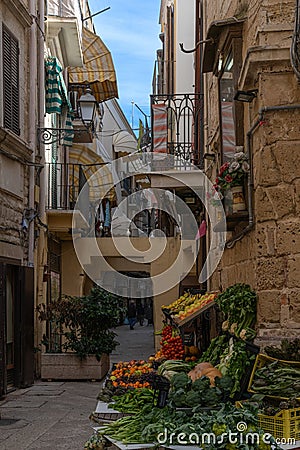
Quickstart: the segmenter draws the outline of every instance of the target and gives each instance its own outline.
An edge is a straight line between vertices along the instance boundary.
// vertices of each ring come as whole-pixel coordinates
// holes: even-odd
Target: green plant
[[[46,346],[46,350],[62,351],[74,351],[81,359],[84,358],[89,354],[94,354],[99,361],[103,353],[109,354],[115,349],[118,343],[115,339],[116,334],[111,329],[119,324],[121,315],[125,312],[122,298],[116,296],[99,287],[94,287],[89,295],[83,297],[65,296],[47,305],[43,304],[38,305],[37,309],[40,320],[47,321],[51,328],[52,332],[49,337],[44,336],[42,343]],[[62,343],[57,345],[57,336],[62,337],[58,341]],[[56,346],[52,342],[55,336]]]

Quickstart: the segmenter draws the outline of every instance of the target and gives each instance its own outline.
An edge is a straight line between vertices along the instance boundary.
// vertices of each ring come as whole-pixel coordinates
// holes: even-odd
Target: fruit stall
[[[214,301],[218,293],[207,293],[203,294],[191,291],[184,293],[181,297],[169,305],[163,306],[162,311],[165,318],[164,322],[174,329],[178,329],[183,342],[186,358],[191,357],[193,361],[200,353],[207,348],[212,337],[218,333],[219,321],[218,309]]]
[[[209,449],[243,450],[300,449],[300,339],[283,341],[280,347],[266,347],[263,354],[254,342],[257,297],[249,285],[237,284],[214,296],[205,305],[202,297],[198,297],[198,310],[193,310],[197,305],[189,309],[189,314],[183,309],[184,299],[179,299],[163,309],[168,309],[164,326],[161,333],[161,349],[146,360],[123,361],[113,365],[98,396],[98,405],[91,417],[95,432],[84,448],[104,449],[108,447],[131,450],[149,448],[178,450]],[[223,320],[219,334],[213,337],[205,350],[192,345],[185,346],[181,325],[193,319],[193,314],[213,303]],[[186,347],[194,347],[192,356],[188,356]],[[232,432],[239,437],[234,443],[230,438]],[[247,441],[253,437],[251,444]]]

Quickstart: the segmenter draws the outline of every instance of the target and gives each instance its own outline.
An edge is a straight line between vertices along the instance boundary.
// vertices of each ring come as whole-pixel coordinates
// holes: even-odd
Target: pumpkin
[[[201,376],[205,376],[209,378],[211,386],[215,386],[215,378],[217,377],[221,378],[222,376],[221,372],[218,369],[214,368],[206,368],[201,371]]]
[[[210,363],[206,362],[202,362],[202,363],[197,364],[188,374],[189,377],[194,381],[202,376],[202,370],[207,369],[213,369],[213,367]]]
[[[197,368],[201,371],[205,369],[212,368],[214,367],[211,363],[207,362],[202,362],[198,364],[194,367]]]

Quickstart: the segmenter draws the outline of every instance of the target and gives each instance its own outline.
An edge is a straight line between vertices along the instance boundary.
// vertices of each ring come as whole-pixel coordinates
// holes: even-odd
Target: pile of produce
[[[153,380],[155,376],[155,372],[152,366],[151,362],[147,362],[143,360],[135,361],[137,360],[133,360],[129,362],[121,362],[117,363],[114,369],[111,373],[105,385],[109,388],[118,388],[120,387],[127,388],[131,387],[136,388],[147,388],[151,387]]]
[[[300,398],[300,367],[293,367],[288,364],[278,360],[268,363],[259,369],[255,371],[253,382],[251,386],[251,390],[256,393],[261,393],[265,395],[276,396],[284,398]]]
[[[220,363],[216,367],[219,369],[223,376],[228,375],[234,380],[234,384],[231,393],[232,398],[240,392],[241,382],[248,368],[254,364],[255,359],[255,355],[248,351],[246,343],[243,341],[231,338],[228,345],[225,350],[222,354],[220,358]]]
[[[111,402],[113,397],[118,395],[122,395],[126,393],[127,389],[123,387],[119,386],[114,388],[110,388],[106,385],[100,389],[99,393],[97,397],[97,400],[107,403]],[[107,383],[108,385],[112,384],[112,383],[108,381]]]
[[[281,343],[280,347],[272,346],[267,346],[264,350],[267,355],[273,357],[273,358],[288,361],[300,361],[300,339],[296,339],[292,341],[290,341],[286,339],[284,339]]]
[[[213,302],[217,294],[213,293],[207,293],[203,295],[199,294],[195,294],[193,295],[189,293],[186,293],[178,299],[169,305],[167,306],[163,306],[162,309],[168,313],[172,315],[173,319],[178,322],[186,318],[194,313],[198,311],[208,304]]]
[[[174,375],[179,372],[186,372],[184,373],[190,372],[191,368],[192,368],[191,364],[188,363],[180,360],[167,360],[162,363],[159,367],[157,371],[159,375],[163,376],[169,380],[171,380],[173,376]]]
[[[158,408],[154,408],[150,405],[144,407],[142,411],[134,416],[124,417],[104,427],[101,431],[101,433],[125,444],[134,443],[140,444],[145,443],[157,443],[160,435],[160,443],[164,445],[169,442],[175,445],[182,444],[183,435],[189,444],[195,445],[195,436],[201,436],[213,433],[216,437],[215,443],[203,444],[208,449],[226,449],[228,450],[245,449],[245,440],[239,438],[235,444],[229,443],[229,433],[236,433],[238,429],[238,424],[243,423],[247,424],[247,429],[242,433],[253,432],[258,433],[261,438],[258,443],[256,440],[251,446],[251,450],[266,449],[271,449],[269,445],[263,443],[263,431],[258,428],[257,411],[252,408],[238,408],[226,402],[219,410],[214,410],[202,411],[198,413],[191,414],[182,410],[178,411],[170,407]],[[190,436],[193,436],[194,441],[188,441]],[[223,434],[224,439],[216,439]],[[274,449],[278,447],[273,439],[274,445]],[[203,447],[200,440],[199,447]]]
[[[215,302],[223,313],[225,317],[225,320],[222,325],[222,329],[239,338],[245,340],[252,340],[257,335],[253,328],[256,318],[257,295],[256,294],[249,285],[238,283],[228,288],[216,297]]]
[[[170,325],[165,325],[162,330],[161,349],[162,356],[166,359],[172,360],[177,359],[182,359],[184,355],[184,348],[181,336],[180,337],[179,331]]]
[[[153,390],[146,388],[142,388],[140,389],[134,389],[128,390],[124,395],[116,396],[112,397],[113,403],[108,405],[115,410],[126,413],[135,414],[139,412],[144,406],[153,402]]]
[[[185,345],[184,347],[185,361],[197,361],[199,357],[200,352],[198,348],[196,346],[190,345],[189,346]]]
[[[282,400],[278,400],[266,397],[262,394],[254,394],[252,398],[244,402],[240,403],[240,406],[243,407],[250,405],[258,408],[258,412],[264,415],[270,416],[274,416],[284,410],[292,409],[296,408],[300,408],[300,400],[296,399]]]
[[[229,338],[225,335],[221,335],[212,340],[209,347],[202,355],[200,359],[201,362],[209,362],[219,370],[223,376],[229,376],[234,382],[231,393],[231,398],[235,397],[240,391],[242,381],[248,368],[254,364],[255,359],[255,355],[248,350],[246,342],[233,337]]]
[[[220,360],[221,356],[228,346],[229,339],[227,335],[223,334],[212,339],[208,348],[201,356],[199,359],[200,362],[204,362],[208,361],[214,366],[220,362]]]
[[[229,397],[233,384],[231,377],[222,377],[217,370],[211,367],[205,369],[203,365],[202,373],[199,377],[192,380],[191,376],[184,373],[179,373],[174,375],[171,380],[171,391],[169,394],[169,402],[171,406],[178,408],[184,408],[186,407],[193,408],[193,412],[195,412],[202,407],[214,407],[225,401]],[[215,376],[213,376],[213,371],[215,371]]]

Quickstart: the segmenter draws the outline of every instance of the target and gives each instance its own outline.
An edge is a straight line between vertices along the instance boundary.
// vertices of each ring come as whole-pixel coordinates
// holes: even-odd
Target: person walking
[[[143,327],[144,321],[144,308],[142,304],[139,304],[137,307],[137,319],[139,322],[141,327],[142,325]]]
[[[145,318],[146,318],[148,322],[147,326],[151,325],[152,323],[153,325],[153,311],[152,306],[151,304],[147,304],[146,308],[145,309]]]
[[[133,330],[134,328],[135,323],[136,325],[137,319],[136,320],[137,313],[135,303],[132,301],[131,301],[128,308],[128,320],[129,322],[130,330]]]

